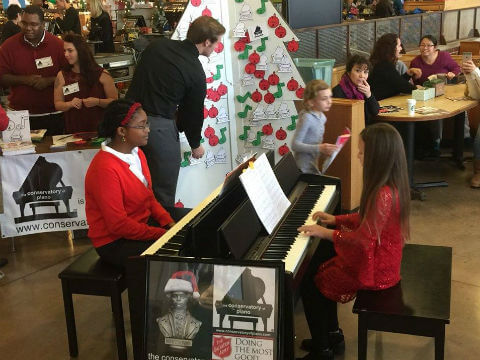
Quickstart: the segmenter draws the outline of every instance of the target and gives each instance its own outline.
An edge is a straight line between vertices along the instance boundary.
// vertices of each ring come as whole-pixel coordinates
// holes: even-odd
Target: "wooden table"
[[[404,123],[406,128],[406,133],[402,134],[404,138],[405,143],[410,186],[415,193],[422,199],[424,198],[423,193],[418,192],[418,188],[436,186],[446,186],[446,182],[415,184],[413,180],[414,149],[415,127],[416,122],[454,118],[455,123],[454,130],[455,142],[453,152],[453,157],[459,168],[464,169],[463,160],[463,143],[464,133],[465,111],[466,111],[478,105],[478,100],[462,100],[454,101],[447,99],[447,97],[460,98],[464,96],[466,84],[458,84],[454,85],[445,85],[445,95],[444,95],[425,101],[417,101],[416,108],[426,106],[441,109],[446,111],[446,113],[441,113],[425,115],[416,114],[410,117],[407,112],[407,99],[411,98],[411,95],[400,95],[385,99],[379,102],[381,106],[392,105],[404,108],[397,112],[378,115],[377,119],[381,121]]]

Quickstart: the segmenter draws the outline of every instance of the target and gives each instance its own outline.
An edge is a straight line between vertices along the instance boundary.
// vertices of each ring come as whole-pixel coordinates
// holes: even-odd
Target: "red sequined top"
[[[345,303],[355,298],[357,290],[362,289],[377,290],[384,289],[394,286],[400,279],[400,270],[403,247],[404,243],[401,231],[400,216],[400,209],[397,191],[393,192],[387,185],[380,189],[376,200],[375,213],[368,217],[361,223],[358,213],[340,216],[336,216],[337,230],[333,234],[333,242],[337,255],[320,266],[315,279],[315,283],[324,296],[335,301]],[[395,193],[395,201],[392,200]]]

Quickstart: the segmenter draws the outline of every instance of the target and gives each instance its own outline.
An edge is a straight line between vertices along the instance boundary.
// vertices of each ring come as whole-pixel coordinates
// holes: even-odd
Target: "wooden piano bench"
[[[36,209],[37,207],[54,206],[55,208],[56,213],[58,214],[58,210],[60,203],[59,201],[50,201],[46,202],[42,202],[34,203],[29,204],[34,216],[36,213]]]
[[[452,248],[448,247],[411,244],[406,244],[403,251],[401,273],[402,279],[396,286],[382,291],[372,291],[362,290],[358,292],[352,311],[358,315],[358,360],[367,360],[367,330],[372,330],[423,336],[435,337],[435,360],[444,360],[445,327],[450,321],[451,273],[452,257]]]
[[[58,275],[61,280],[66,320],[70,356],[75,357],[78,355],[78,349],[72,294],[78,294],[102,296],[107,296],[111,298],[111,305],[116,329],[117,347],[119,360],[127,360],[127,355],[121,295],[127,286],[125,277],[122,271],[101,261],[95,249],[93,247],[82,255],[66,268]]]

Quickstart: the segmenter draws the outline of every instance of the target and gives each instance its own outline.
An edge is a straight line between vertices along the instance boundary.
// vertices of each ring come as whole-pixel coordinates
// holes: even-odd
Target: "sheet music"
[[[346,128],[345,128],[344,132],[339,136],[337,138],[336,142],[337,148],[329,157],[324,160],[322,167],[322,174],[324,174],[333,161],[344,146],[348,141],[350,139],[351,135],[350,129]]]
[[[259,218],[270,235],[282,217],[291,204],[281,188],[265,154],[262,154],[255,162],[240,175],[240,179],[254,207]]]

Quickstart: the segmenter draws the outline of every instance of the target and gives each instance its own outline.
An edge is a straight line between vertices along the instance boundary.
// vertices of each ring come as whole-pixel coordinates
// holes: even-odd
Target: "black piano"
[[[265,289],[265,283],[261,278],[253,276],[250,269],[246,268],[232,286],[222,300],[216,301],[215,306],[217,314],[220,316],[220,327],[224,329],[224,320],[227,315],[230,323],[229,328],[234,329],[234,321],[248,322],[253,325],[253,330],[256,331],[257,327],[258,318],[262,319],[263,325],[263,331],[267,333],[267,322],[272,313],[273,307],[271,304],[266,304],[264,297]],[[244,305],[259,304],[258,308],[253,309],[246,313],[241,307],[237,309],[236,305]],[[260,299],[263,302],[259,303]]]
[[[12,194],[15,201],[20,207],[21,216],[14,219],[16,224],[36,220],[62,218],[70,218],[77,217],[77,210],[71,211],[69,201],[71,199],[73,190],[71,186],[66,186],[62,180],[63,173],[61,168],[58,164],[49,162],[43,156],[39,156],[27,176],[19,190]],[[55,212],[44,213],[36,214],[36,207],[55,207]],[[29,203],[32,215],[25,215],[25,207],[27,203]],[[63,212],[59,210],[61,200],[63,202],[67,211]]]
[[[271,235],[266,232],[245,192],[240,190],[233,197],[236,207],[232,207],[232,202],[218,201],[219,188],[181,220],[148,249],[142,255],[152,255],[156,254],[175,256],[182,255],[182,249],[201,249],[201,253],[188,253],[188,255],[197,257],[230,258],[263,261],[283,261],[285,265],[285,287],[284,310],[282,327],[285,339],[283,353],[285,359],[294,359],[294,318],[294,306],[299,297],[299,286],[311,260],[317,250],[319,240],[307,237],[298,233],[297,228],[302,225],[311,222],[311,214],[316,211],[322,211],[333,214],[339,214],[341,203],[340,199],[341,187],[340,180],[334,177],[302,174],[299,170],[291,152],[282,158],[273,169],[282,189],[290,200],[291,205]],[[142,342],[141,337],[144,316],[134,304],[141,303],[144,290],[136,277],[129,280],[129,292],[132,332],[139,332],[133,337],[134,349]],[[194,237],[194,246],[184,246],[193,239],[189,234],[194,223],[199,228],[206,229],[207,239],[202,247],[201,241],[205,236]],[[217,217],[203,216],[207,213],[219,214]],[[218,249],[222,249],[221,256],[218,256]]]

